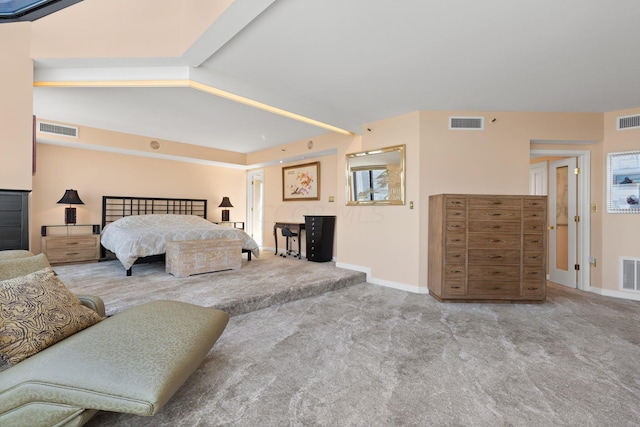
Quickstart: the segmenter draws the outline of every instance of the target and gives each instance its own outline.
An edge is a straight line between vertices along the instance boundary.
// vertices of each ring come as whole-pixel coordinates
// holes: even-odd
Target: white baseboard
[[[366,273],[366,281],[369,283],[413,293],[422,294],[428,294],[428,289],[416,286],[410,285],[405,284],[372,277],[371,273],[371,269],[367,267],[349,264],[337,262],[335,267],[342,268]]]
[[[624,291],[617,291],[592,287],[589,287],[588,291],[594,293],[604,296],[612,297],[636,301],[640,301],[640,293],[634,292],[628,291],[630,292]]]

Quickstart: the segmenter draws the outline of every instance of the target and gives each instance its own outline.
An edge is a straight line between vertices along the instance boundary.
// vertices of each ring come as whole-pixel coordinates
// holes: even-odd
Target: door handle
[[[554,230],[554,226],[552,225],[547,228],[550,230]]]

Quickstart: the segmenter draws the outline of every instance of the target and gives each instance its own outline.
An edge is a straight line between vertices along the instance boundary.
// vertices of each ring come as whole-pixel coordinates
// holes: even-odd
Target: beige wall
[[[192,198],[203,198],[208,200],[208,219],[215,221],[221,220],[221,208],[217,207],[223,196],[229,196],[233,205],[230,214],[232,220],[244,221],[246,217],[246,174],[244,170],[127,155],[43,144],[37,144],[38,156],[38,169],[33,181],[31,228],[31,251],[40,252],[40,239],[39,232],[41,225],[64,224],[64,206],[56,204],[66,189],[75,188],[85,204],[77,207],[77,224],[100,224],[102,196],[126,196]]]
[[[11,23],[0,25],[0,50],[2,54],[0,69],[0,114],[2,118],[3,129],[0,138],[0,189],[27,190],[32,189],[31,178],[31,171],[32,142],[33,134],[32,127],[33,99],[32,95],[33,67],[29,54],[30,44],[30,23]]]
[[[620,214],[606,213],[606,190],[602,196],[603,215],[602,220],[602,276],[608,279],[603,283],[603,290],[612,292],[616,295],[629,295],[629,291],[623,291],[620,287],[620,280],[619,269],[620,257],[640,258],[640,247],[637,236],[640,225],[640,214]],[[602,178],[602,182],[606,182],[606,154],[610,153],[640,150],[640,129],[616,131],[616,117],[621,116],[640,114],[640,108],[605,113],[605,135],[603,149],[603,155],[599,160],[599,165],[605,174]]]
[[[34,58],[94,58],[107,57],[126,58],[178,57],[220,16],[233,0],[214,1],[190,0],[178,2],[159,2],[155,0],[92,0],[78,3],[40,20],[34,21],[32,53]],[[59,28],[73,28],[73,31],[60,31]]]

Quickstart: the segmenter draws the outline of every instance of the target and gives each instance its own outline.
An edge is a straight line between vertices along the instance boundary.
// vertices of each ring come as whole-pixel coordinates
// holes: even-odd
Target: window
[[[0,2],[0,23],[24,21],[33,21],[52,13],[79,2],[83,0],[5,0]]]
[[[389,200],[388,172],[386,167],[371,167],[364,169],[353,169],[354,195],[354,200],[359,201],[372,201]]]

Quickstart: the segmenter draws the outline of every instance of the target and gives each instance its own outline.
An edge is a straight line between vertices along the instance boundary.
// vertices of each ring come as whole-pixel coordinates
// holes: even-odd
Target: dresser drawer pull
[[[531,230],[536,230],[540,228],[539,226],[529,226],[528,229]]]
[[[487,255],[487,258],[492,259],[500,259],[504,257],[501,255]]]
[[[460,286],[450,286],[451,289],[459,289],[462,287]]]
[[[463,203],[459,201],[451,201],[451,204],[457,205],[461,205]]]
[[[538,256],[527,256],[528,259],[539,259],[542,257]]]
[[[503,273],[500,271],[493,271],[489,273],[492,275],[500,275]]]
[[[78,255],[80,253],[75,252],[71,252],[66,254],[68,256]]]
[[[454,216],[459,216],[463,214],[460,212],[452,212],[453,217]]]
[[[460,273],[463,271],[461,270],[450,270],[450,273]]]
[[[503,203],[500,201],[493,201],[488,204],[495,205],[500,205]]]
[[[451,256],[455,258],[459,258],[463,255],[459,254],[455,254]]]
[[[527,287],[527,290],[532,291],[539,289],[536,287]]]
[[[529,271],[525,274],[532,275],[538,275],[538,272]]]
[[[66,245],[76,245],[80,243],[76,241],[77,242],[65,242]]]
[[[504,241],[500,239],[499,239],[487,239],[486,241],[489,243],[499,243]]]
[[[498,217],[498,216],[502,216],[502,213],[490,213],[489,216]]]
[[[462,240],[463,239],[455,238],[457,239],[453,239],[450,241],[455,242],[461,242]]]
[[[452,224],[451,226],[450,224],[451,228],[460,228],[461,226],[456,224]]]
[[[527,240],[528,243],[538,243],[541,241],[537,239],[535,240]]]
[[[499,229],[502,227],[499,225],[492,225],[494,226],[490,226],[489,228],[494,229]]]

